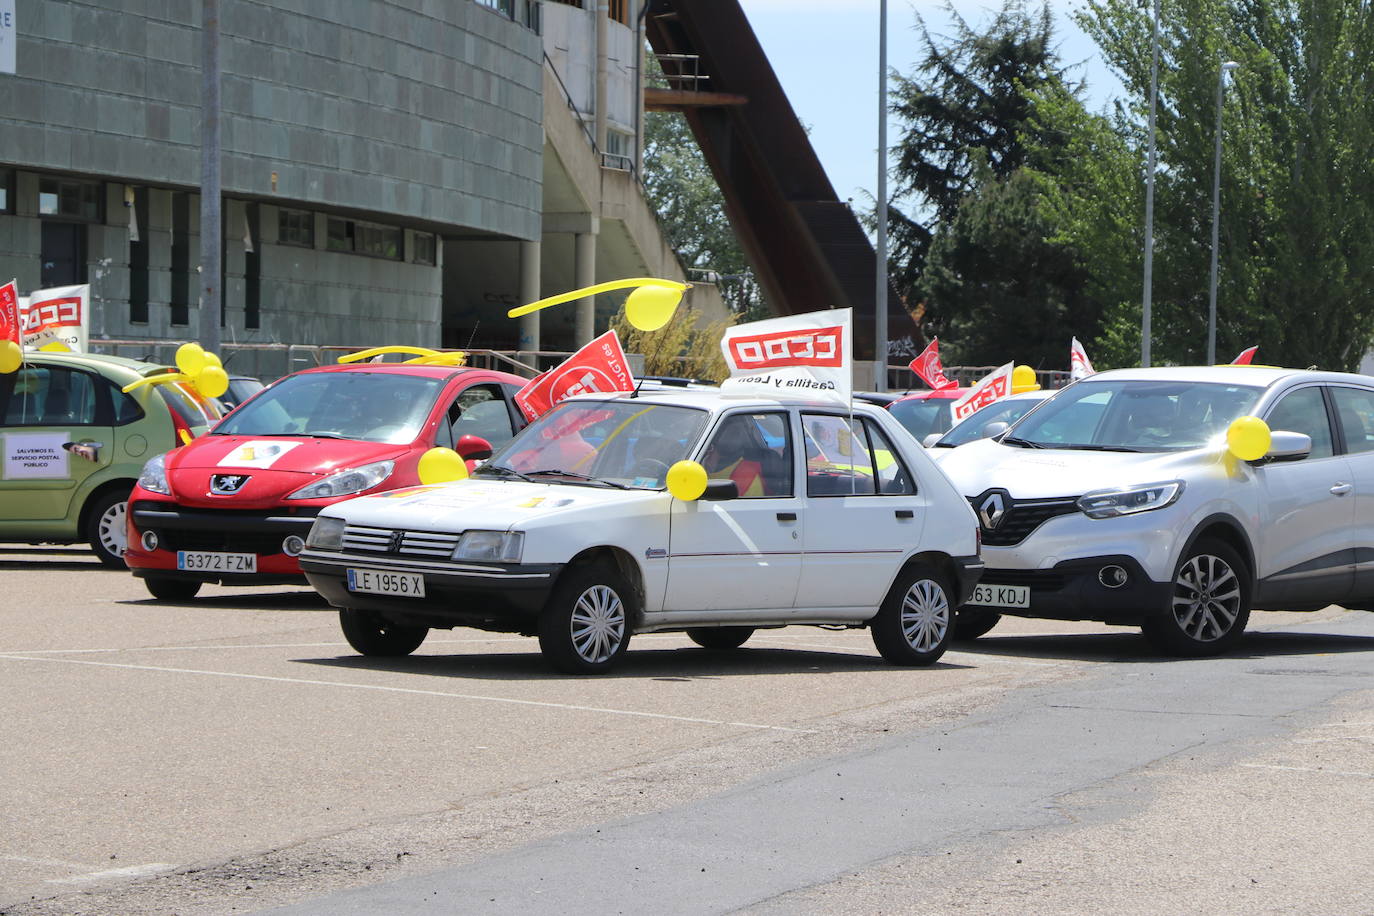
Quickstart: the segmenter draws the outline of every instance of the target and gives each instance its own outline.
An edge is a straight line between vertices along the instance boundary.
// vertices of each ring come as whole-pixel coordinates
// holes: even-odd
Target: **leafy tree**
[[[649,202],[658,214],[660,227],[686,267],[718,273],[720,294],[732,311],[751,320],[771,316],[748,261],[726,214],[724,198],[683,115],[670,112],[647,112],[645,117],[643,182]]]
[[[1374,312],[1366,306],[1374,281],[1374,171],[1369,152],[1374,146],[1374,10],[1366,0],[1162,0],[1157,138],[1160,166],[1156,179],[1152,351],[1156,362],[1199,362],[1205,357],[1216,88],[1220,63],[1230,59],[1242,64],[1225,98],[1218,301],[1218,357],[1223,360],[1247,346],[1258,344],[1263,362],[1355,369],[1374,334]],[[1131,0],[1090,0],[1077,18],[1131,94],[1125,136],[1141,144],[1149,92],[1151,10]],[[1120,360],[1133,334],[1138,348],[1139,302],[1113,305],[1104,342]],[[1100,264],[1095,271],[1122,270],[1123,264]]]
[[[1034,110],[1035,92],[1046,86],[1063,85],[1064,75],[1053,47],[1052,16],[1046,2],[1035,15],[1027,11],[1025,0],[1008,0],[983,31],[974,31],[947,0],[946,9],[953,23],[953,36],[938,43],[918,14],[917,22],[926,50],[912,77],[896,76],[892,111],[906,123],[894,161],[895,194],[889,217],[892,240],[890,275],[909,304],[922,301],[927,291],[922,284],[927,258],[938,227],[954,220],[966,195],[976,190],[976,182],[1005,179],[1027,163],[1027,133]],[[925,317],[929,328],[938,332],[951,304],[928,302]]]

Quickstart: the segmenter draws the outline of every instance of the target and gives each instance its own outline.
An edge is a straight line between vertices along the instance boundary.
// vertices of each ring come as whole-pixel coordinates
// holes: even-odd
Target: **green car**
[[[0,376],[0,542],[45,543],[88,542],[105,567],[124,568],[126,500],[146,460],[207,431],[217,418],[214,408],[184,383],[145,385],[126,393],[120,389],[139,379],[176,370],[171,367],[113,356],[31,351],[18,371]]]

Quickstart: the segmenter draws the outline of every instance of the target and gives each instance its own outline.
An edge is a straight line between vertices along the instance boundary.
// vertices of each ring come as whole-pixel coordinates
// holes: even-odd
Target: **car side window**
[[[835,415],[803,414],[803,427],[806,437],[807,461],[807,496],[873,495],[877,492],[874,462],[861,421]]]
[[[122,426],[132,423],[144,417],[144,412],[142,408],[132,396],[122,391],[119,386],[109,380],[104,379],[112,405],[113,425]]]
[[[734,479],[742,498],[789,497],[793,495],[793,463],[790,426],[786,413],[765,413],[735,414],[725,418],[717,428],[703,456],[702,462],[710,479]]]
[[[904,464],[899,454],[886,435],[872,419],[864,418],[864,427],[868,434],[878,491],[882,495],[910,495],[915,493],[914,480]]]
[[[1334,453],[1332,433],[1321,389],[1316,386],[1309,386],[1291,392],[1283,396],[1269,412],[1266,422],[1272,430],[1297,432],[1308,435],[1312,441],[1311,458],[1331,457]]]
[[[58,367],[30,366],[19,371],[16,375],[4,416],[4,426],[70,426],[93,425],[97,418],[96,390],[93,377],[86,373]]]
[[[1333,387],[1331,390],[1335,403],[1337,415],[1343,431],[1348,453],[1356,453],[1374,451],[1374,391],[1344,387]]]
[[[477,436],[487,440],[496,449],[513,438],[515,432],[508,407],[497,385],[473,385],[463,390],[449,410],[450,431],[453,443],[465,435]]]

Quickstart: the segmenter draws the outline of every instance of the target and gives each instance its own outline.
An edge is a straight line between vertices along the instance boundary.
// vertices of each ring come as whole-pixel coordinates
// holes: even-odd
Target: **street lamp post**
[[[1160,5],[1159,0],[1153,0],[1152,57],[1148,127],[1148,146],[1145,215],[1144,266],[1142,305],[1141,342],[1141,367],[1149,367],[1151,362],[1152,263],[1153,259],[1153,210],[1156,164],[1156,117],[1158,84]]]
[[[1222,108],[1226,74],[1238,68],[1240,64],[1229,60],[1221,65],[1217,84],[1213,196],[1212,204],[1211,252],[1209,287],[1209,298],[1207,360],[1208,365],[1215,365],[1216,357],[1217,287],[1218,265],[1219,214],[1219,193],[1222,145]]]
[[[876,392],[887,391],[888,314],[887,243],[887,121],[887,0],[880,0],[878,150],[875,293],[875,355],[876,367],[874,383]]]

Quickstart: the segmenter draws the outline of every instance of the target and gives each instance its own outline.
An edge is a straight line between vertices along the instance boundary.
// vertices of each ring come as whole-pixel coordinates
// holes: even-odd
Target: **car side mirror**
[[[933,447],[944,435],[941,433],[930,433],[922,439],[921,443],[923,447],[928,449]]]
[[[707,482],[706,488],[699,499],[704,500],[714,500],[719,501],[735,499],[740,495],[737,483],[732,479],[712,479]]]
[[[1271,443],[1269,449],[1264,456],[1265,460],[1278,462],[1300,460],[1309,456],[1312,448],[1312,438],[1306,434],[1290,431],[1276,430],[1271,433]]]
[[[983,437],[990,438],[997,436],[1005,432],[1009,429],[1009,424],[1002,421],[995,421],[986,424],[983,428],[982,433]]]
[[[472,460],[476,461],[489,459],[493,453],[493,448],[489,441],[482,437],[468,434],[459,437],[453,449],[466,460]]]

